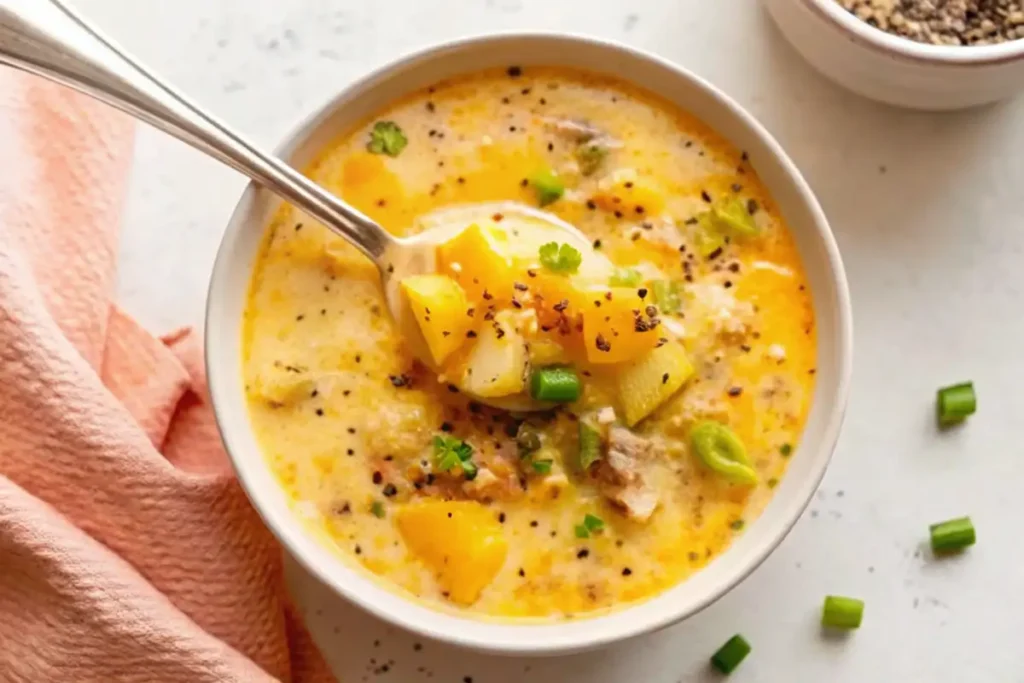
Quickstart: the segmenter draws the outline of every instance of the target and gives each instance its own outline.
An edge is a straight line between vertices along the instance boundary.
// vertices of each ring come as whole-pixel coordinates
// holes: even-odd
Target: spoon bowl
[[[503,201],[456,205],[439,209],[418,218],[414,227],[420,231],[409,237],[392,239],[378,262],[386,301],[396,326],[413,355],[438,376],[439,381],[455,385],[481,403],[513,412],[528,412],[549,409],[552,404],[534,399],[525,393],[502,397],[481,397],[466,391],[459,379],[444,376],[433,360],[419,327],[401,291],[401,280],[415,275],[430,274],[437,272],[437,247],[451,239],[470,225],[493,223],[498,218],[503,229],[516,236],[529,232],[531,240],[537,242],[552,241],[569,244],[592,258],[606,262],[603,256],[593,253],[591,241],[574,226],[551,213],[517,202]]]

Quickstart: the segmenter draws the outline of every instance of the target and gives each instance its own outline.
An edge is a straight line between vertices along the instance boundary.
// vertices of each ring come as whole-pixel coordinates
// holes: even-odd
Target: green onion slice
[[[825,597],[821,622],[824,627],[847,629],[856,629],[861,625],[863,614],[864,604],[862,600],[847,597],[835,596],[829,596]]]
[[[690,432],[691,444],[699,459],[710,468],[735,483],[749,485],[758,483],[758,476],[751,464],[744,445],[737,435],[725,425],[714,421],[704,421],[697,424]]]
[[[601,459],[601,438],[599,430],[585,418],[579,420],[578,426],[579,442],[579,460],[581,469],[585,472],[596,462]]]
[[[538,369],[532,373],[530,385],[531,396],[536,400],[558,402],[563,403],[575,401],[580,397],[582,389],[581,380],[573,368],[562,366],[552,366]]]
[[[972,381],[963,383],[939,389],[937,393],[937,412],[939,424],[943,426],[948,426],[961,422],[968,416],[975,412],[977,403]]]
[[[961,550],[976,543],[976,533],[972,522],[968,516],[931,525],[930,529],[931,547],[936,554],[950,553]]]
[[[751,237],[758,235],[759,231],[753,216],[749,213],[746,203],[735,197],[731,197],[715,204],[712,211],[715,222],[721,229],[738,236]]]
[[[535,173],[530,179],[540,206],[545,206],[554,202],[561,198],[564,193],[565,188],[563,183],[554,171],[546,169]]]
[[[718,649],[711,657],[711,664],[719,671],[724,674],[729,674],[736,669],[751,651],[751,647],[747,641],[740,635],[736,634]]]

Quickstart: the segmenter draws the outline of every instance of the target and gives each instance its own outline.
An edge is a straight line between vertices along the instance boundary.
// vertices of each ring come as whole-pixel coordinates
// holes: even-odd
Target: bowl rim
[[[747,563],[719,580],[712,589],[682,609],[667,610],[656,618],[626,620],[623,616],[664,598],[686,581],[631,606],[582,620],[517,624],[455,616],[420,603],[388,587],[381,589],[399,598],[403,607],[394,613],[347,584],[343,574],[321,565],[298,549],[306,544],[322,544],[296,519],[293,509],[281,514],[269,504],[261,504],[255,478],[239,448],[232,447],[234,439],[226,414],[230,384],[240,383],[239,368],[223,368],[212,361],[220,334],[211,331],[225,327],[218,316],[218,292],[228,286],[226,273],[235,257],[232,246],[241,229],[234,227],[247,220],[248,199],[261,188],[252,181],[246,186],[229,220],[217,252],[207,294],[204,351],[209,391],[218,430],[240,483],[257,513],[282,545],[304,569],[338,595],[380,619],[425,637],[474,650],[505,655],[554,655],[588,650],[655,631],[697,614],[725,595],[757,569],[788,535],[810,503],[831,461],[846,412],[852,373],[853,321],[848,283],[839,250],[825,214],[805,179],[773,136],[745,109],[709,82],[665,58],[613,40],[570,32],[512,30],[470,35],[414,49],[369,70],[365,75],[344,85],[339,92],[290,127],[273,152],[281,156],[289,153],[354,94],[378,84],[390,74],[451,52],[516,41],[551,41],[627,55],[666,71],[680,81],[686,81],[726,110],[767,148],[799,196],[798,203],[808,212],[834,292],[836,338],[831,341],[835,349],[835,388],[824,419],[814,463],[771,531],[763,533],[756,548],[747,553]],[[560,630],[599,622],[616,622],[616,628],[607,628],[597,636],[582,627],[582,635],[553,637],[553,629]],[[499,625],[518,635],[497,641],[485,629]],[[453,632],[438,628],[437,622],[455,620],[464,626]],[[532,640],[519,637],[526,630],[537,631]],[[427,611],[422,619],[404,611]],[[233,320],[231,340],[240,341]],[[344,570],[358,577],[358,570],[343,564]]]
[[[1024,38],[993,45],[973,46],[951,46],[922,43],[888,33],[867,23],[840,6],[836,0],[798,0],[808,9],[815,13],[822,19],[851,34],[854,40],[869,47],[897,57],[922,63],[961,67],[1005,64],[1024,58]]]

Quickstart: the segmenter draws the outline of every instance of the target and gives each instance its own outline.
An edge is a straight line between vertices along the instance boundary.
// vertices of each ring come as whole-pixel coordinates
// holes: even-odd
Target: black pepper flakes
[[[322,408],[318,408],[315,410],[315,414],[319,417],[325,416],[324,415],[324,411]]]
[[[742,393],[742,387],[737,386],[733,386],[728,389],[727,394],[731,397],[739,397]]]
[[[579,559],[584,559],[590,556],[590,551],[586,548],[581,548],[577,553],[576,557]]]
[[[708,203],[712,203],[712,199],[710,195],[706,190],[702,190],[701,193],[701,197],[704,202]]]
[[[627,577],[632,575],[632,571],[629,567],[625,567],[622,571],[622,576]]]
[[[383,474],[379,471],[374,471],[372,475],[372,480],[375,485],[380,485],[383,481]]]
[[[662,376],[662,384],[666,384],[668,381],[670,377],[670,373],[664,373]]]
[[[522,74],[522,67],[514,65],[507,68],[507,75],[511,78],[519,78]]]
[[[394,497],[397,493],[397,488],[394,484],[390,483],[384,487],[382,492],[385,497]]]
[[[611,349],[611,344],[605,338],[602,334],[598,334],[595,340],[595,345],[597,349],[603,352],[609,352]]]
[[[440,431],[447,433],[451,433],[453,430],[453,426],[449,421],[444,421],[440,426]]]

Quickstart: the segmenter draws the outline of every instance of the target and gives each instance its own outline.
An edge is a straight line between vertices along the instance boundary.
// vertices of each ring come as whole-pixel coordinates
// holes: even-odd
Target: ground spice
[[[1000,43],[1024,38],[1024,0],[835,0],[844,8],[866,23],[894,35],[924,43],[955,46],[976,46]]]

